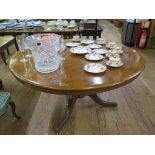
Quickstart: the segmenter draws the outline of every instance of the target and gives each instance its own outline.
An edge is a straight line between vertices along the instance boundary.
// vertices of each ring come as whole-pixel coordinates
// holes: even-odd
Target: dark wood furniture
[[[79,24],[79,28],[80,34],[83,36],[87,36],[85,37],[89,38],[89,36],[93,36],[93,39],[97,40],[96,39],[97,35],[99,37],[101,37],[101,33],[103,30],[98,24],[98,20],[97,19],[95,20],[91,20],[83,21],[83,23]]]
[[[3,84],[1,78],[0,81],[0,89],[3,88]]]
[[[22,30],[12,29],[8,29],[0,30],[0,35],[11,35],[15,36],[19,35],[23,33],[26,33],[30,35],[32,34],[43,33],[55,33],[60,35],[64,35],[64,38],[72,38],[73,36],[74,35],[79,34],[79,31],[77,27],[73,28],[65,28],[62,30],[49,30],[41,28],[26,29]],[[48,29],[48,26],[47,27]]]
[[[10,45],[15,44],[18,51],[18,45],[17,47],[16,39],[12,36],[0,36],[0,54],[2,59],[7,66],[7,64],[5,55],[4,50],[7,50],[8,54],[10,54],[9,52],[9,48],[8,50],[9,46],[12,46]]]
[[[95,102],[105,107],[115,107],[118,105],[114,102],[109,102],[101,100],[96,94],[107,91],[121,87],[131,82],[137,78],[143,70],[145,64],[144,60],[138,52],[134,52],[126,48],[125,47],[125,52],[122,56],[123,61],[125,65],[119,68],[112,68],[108,67],[107,71],[103,73],[98,74],[94,74],[88,73],[83,70],[84,65],[88,63],[85,59],[83,55],[76,55],[72,54],[68,49],[62,53],[65,60],[57,71],[50,73],[44,74],[40,73],[35,70],[34,65],[33,58],[29,59],[31,60],[25,64],[24,64],[19,61],[22,56],[20,52],[15,53],[11,59],[9,66],[10,70],[17,80],[37,90],[44,92],[55,94],[67,95],[69,98],[68,103],[64,117],[58,124],[54,125],[54,129],[56,132],[60,131],[65,124],[69,119],[72,113],[77,99],[82,97],[87,96],[91,97]],[[105,60],[100,62],[105,64]]]

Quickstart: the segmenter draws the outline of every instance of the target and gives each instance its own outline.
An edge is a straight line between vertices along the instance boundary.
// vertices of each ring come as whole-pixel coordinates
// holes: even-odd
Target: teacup
[[[123,52],[122,47],[117,46],[116,45],[114,49],[118,52],[116,53],[122,54],[124,51]]]
[[[116,45],[115,46],[115,42],[108,42],[108,45],[107,43],[106,48],[113,49],[114,49]]]
[[[113,46],[117,44],[114,42],[108,42],[108,45]]]
[[[121,58],[119,57],[109,57],[109,63],[112,65],[117,65],[122,63]]]

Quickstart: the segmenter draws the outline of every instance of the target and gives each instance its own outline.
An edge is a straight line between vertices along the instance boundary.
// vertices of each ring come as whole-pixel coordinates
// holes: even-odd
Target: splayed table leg
[[[78,97],[79,96],[71,96],[68,101],[68,102],[64,116],[60,122],[55,126],[53,128],[55,132],[59,132],[64,126],[68,121],[70,118],[74,108],[76,101]]]
[[[88,95],[92,100],[98,104],[103,106],[106,107],[116,107],[117,105],[117,103],[108,101],[105,101],[100,98],[99,97],[97,94],[91,94],[93,95]]]

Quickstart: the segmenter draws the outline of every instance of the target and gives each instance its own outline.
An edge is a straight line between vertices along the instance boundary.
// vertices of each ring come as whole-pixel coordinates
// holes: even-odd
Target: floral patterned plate
[[[66,43],[66,46],[71,47],[75,47],[80,45],[80,43],[72,42],[68,43]]]
[[[86,64],[84,67],[84,69],[86,72],[93,73],[101,73],[106,71],[107,69],[107,67],[106,66],[99,63],[88,63],[90,64]]]
[[[70,49],[71,53],[76,54],[82,54],[91,53],[91,49],[87,47],[83,46],[76,46],[78,47],[73,47]]]
[[[91,60],[96,61],[101,60],[105,57],[103,55],[94,53],[89,53],[91,54],[86,54],[85,57],[87,60]]]
[[[81,40],[81,43],[84,44],[92,44],[96,41],[88,39],[87,39],[83,40]]]

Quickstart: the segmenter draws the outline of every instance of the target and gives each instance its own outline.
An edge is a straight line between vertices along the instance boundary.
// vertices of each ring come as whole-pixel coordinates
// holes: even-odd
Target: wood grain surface
[[[19,62],[22,57],[21,51],[16,53],[11,58],[9,66],[12,73],[16,78],[25,84],[27,84],[31,87],[35,88],[41,91],[56,94],[81,95],[92,94],[114,89],[122,86],[134,80],[143,71],[144,67],[144,60],[140,54],[127,49],[125,51],[122,55],[122,60],[124,64],[122,67],[117,68],[113,68],[109,67],[104,73],[94,74],[88,73],[83,70],[84,65],[88,64],[90,62],[84,59],[84,55],[80,55],[72,54],[68,49],[61,54],[65,59],[62,64],[60,68],[56,71],[51,73],[45,73],[47,74],[40,73],[35,70],[33,59],[32,58],[26,63]],[[105,60],[99,63],[105,64]]]

